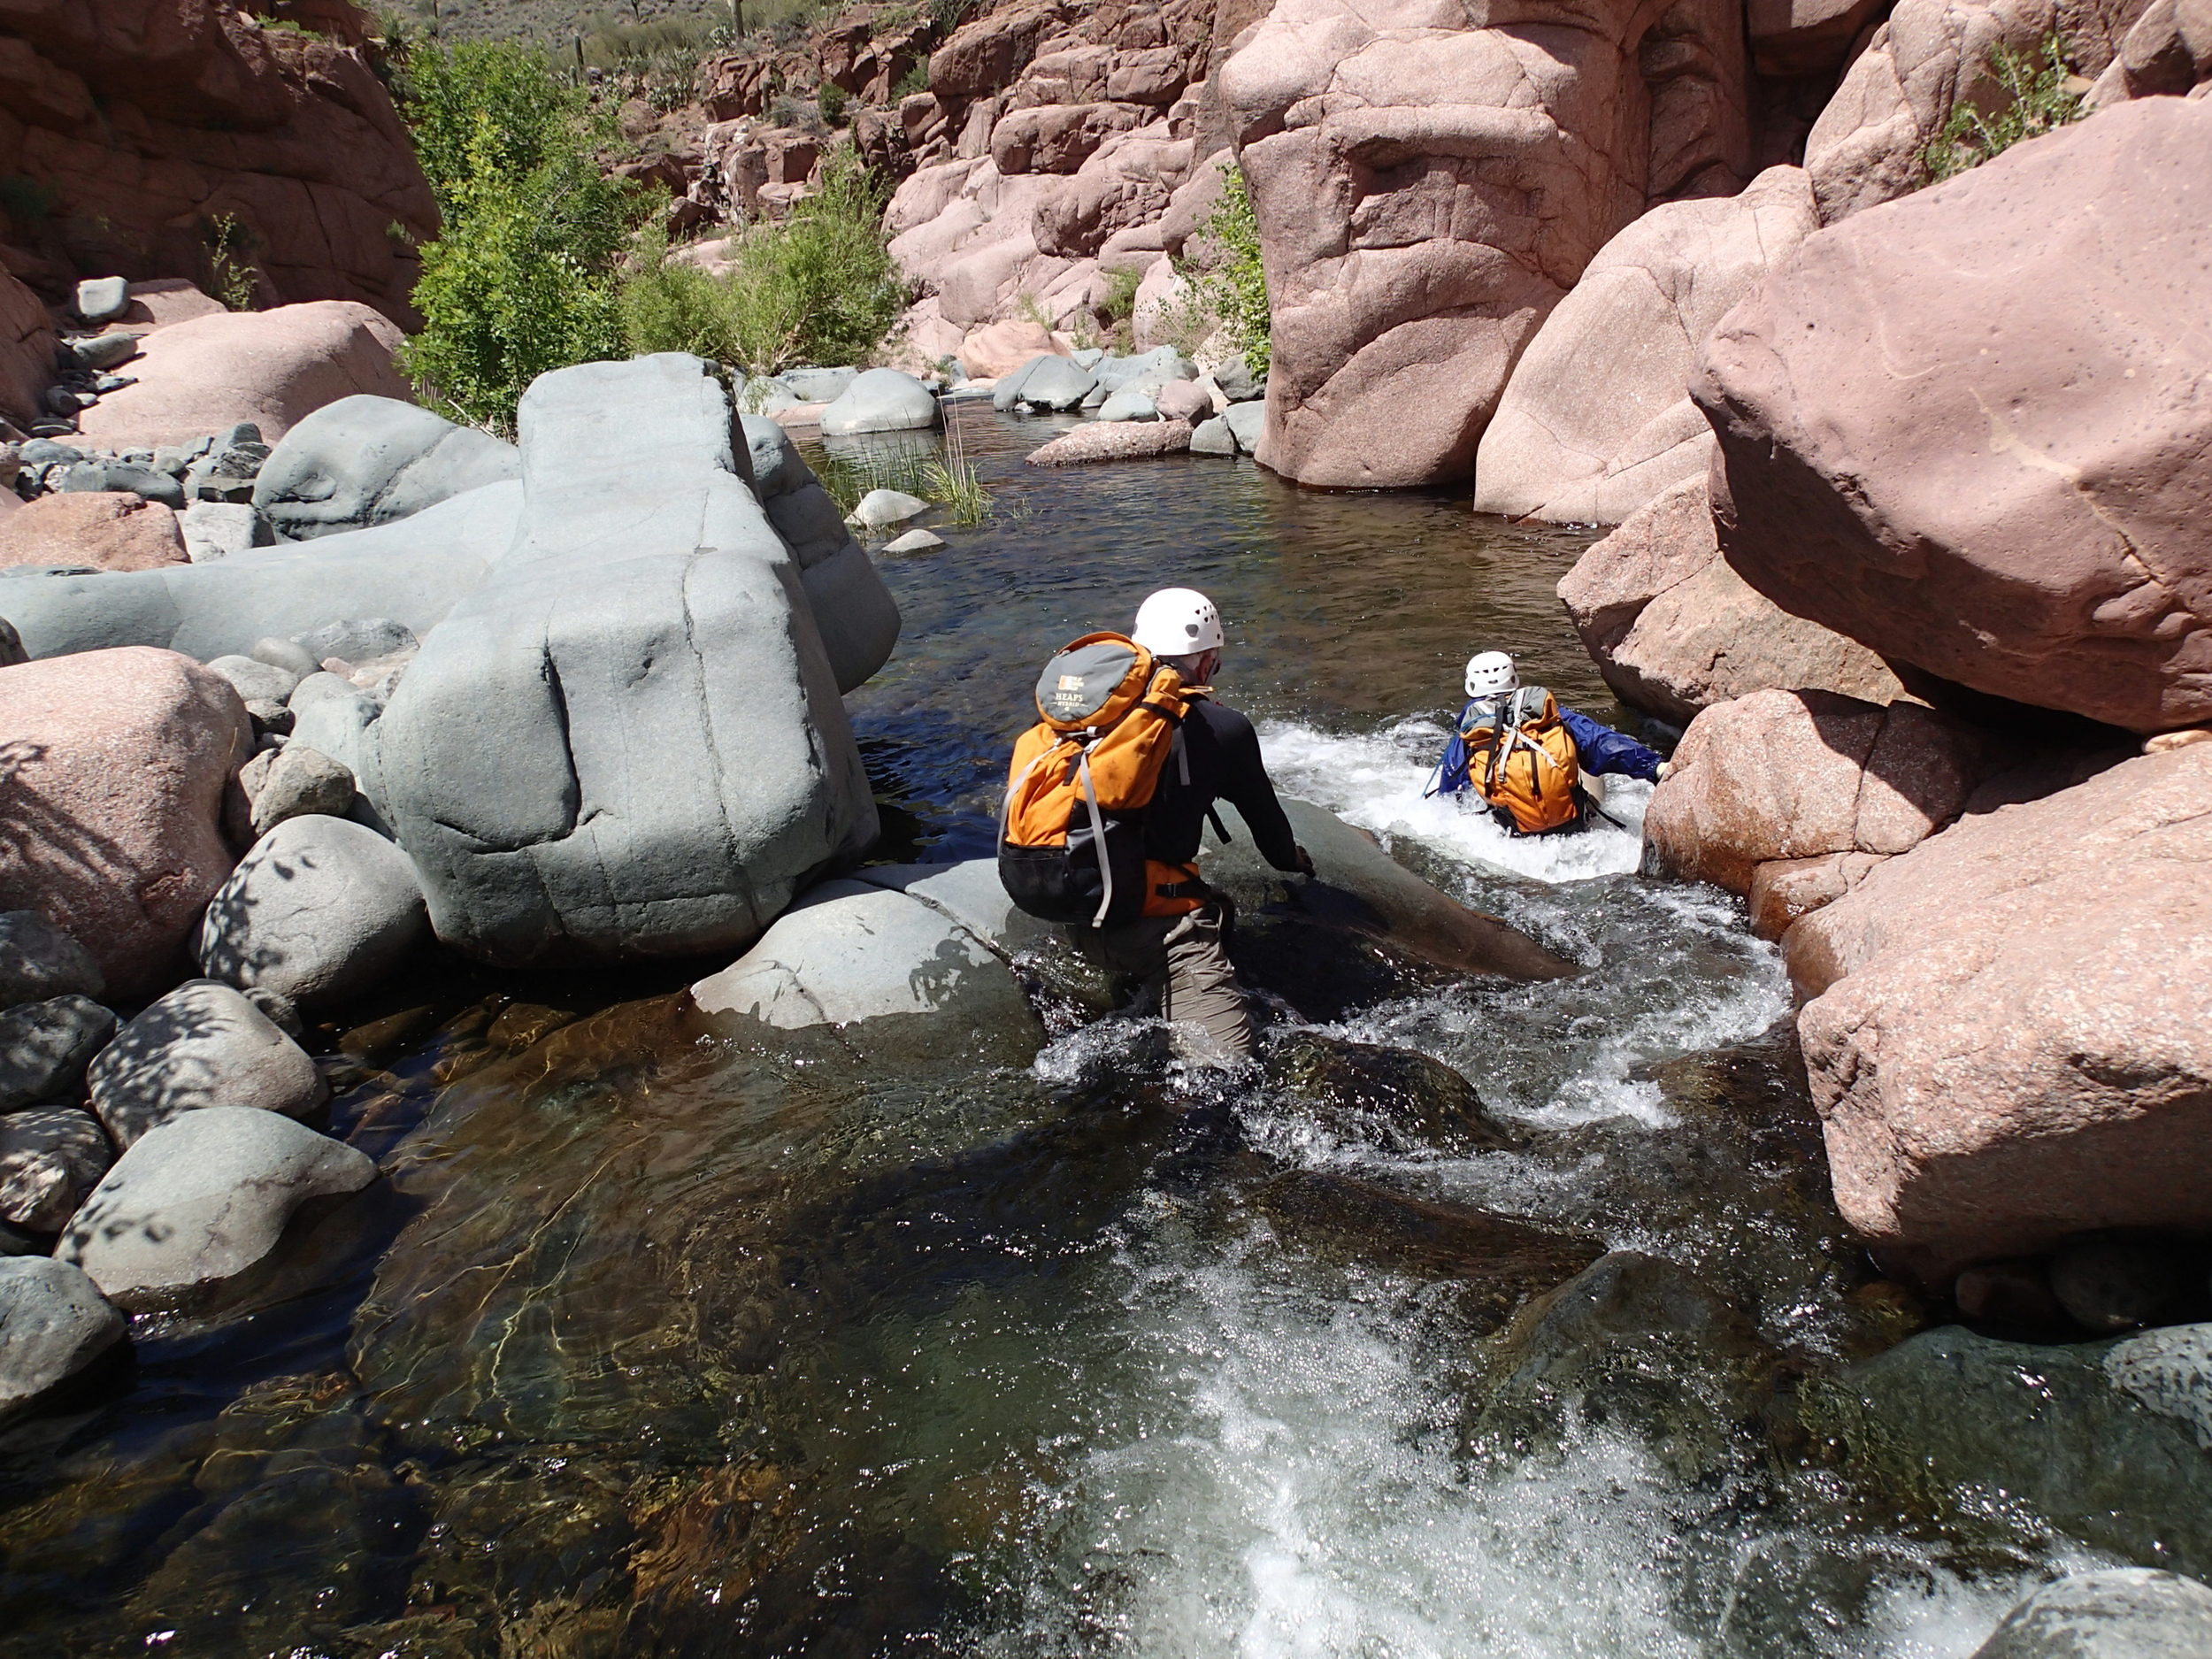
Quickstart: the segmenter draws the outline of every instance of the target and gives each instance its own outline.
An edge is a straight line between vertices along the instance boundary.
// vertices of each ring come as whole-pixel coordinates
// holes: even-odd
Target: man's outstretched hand
[[[1314,862],[1310,853],[1301,845],[1295,845],[1295,868],[1297,872],[1313,878],[1317,873]]]

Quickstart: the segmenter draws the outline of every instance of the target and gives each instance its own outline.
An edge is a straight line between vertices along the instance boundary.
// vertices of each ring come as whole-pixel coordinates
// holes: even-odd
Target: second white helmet
[[[1182,657],[1223,647],[1224,636],[1219,615],[1212,602],[1201,593],[1188,588],[1172,588],[1154,592],[1138,609],[1131,636],[1136,643],[1156,656]]]
[[[1501,651],[1486,651],[1472,657],[1466,664],[1464,680],[1466,695],[1471,698],[1497,696],[1517,689],[1518,682],[1515,664],[1509,655]]]

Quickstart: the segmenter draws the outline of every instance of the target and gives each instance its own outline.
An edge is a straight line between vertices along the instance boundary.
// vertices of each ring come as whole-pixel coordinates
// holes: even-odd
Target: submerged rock
[[[1617,1424],[1638,1433],[1678,1475],[1693,1479],[1726,1467],[1738,1454],[1741,1426],[1758,1418],[1772,1390],[1778,1356],[1762,1340],[1750,1319],[1693,1272],[1665,1258],[1627,1249],[1605,1255],[1579,1276],[1523,1309],[1483,1358],[1490,1380],[1479,1389],[1462,1432],[1476,1451],[1496,1455],[1559,1444],[1570,1408],[1591,1426]]]
[[[1091,422],[1066,433],[1029,453],[1025,458],[1028,465],[1047,466],[1141,458],[1187,451],[1193,433],[1187,420],[1117,421],[1107,423]]]
[[[1371,1262],[1390,1271],[1462,1281],[1462,1310],[1484,1328],[1495,1329],[1528,1297],[1571,1279],[1604,1254],[1602,1242],[1584,1234],[1535,1226],[1525,1220],[1456,1204],[1413,1198],[1371,1181],[1332,1172],[1299,1170],[1271,1179],[1251,1196],[1250,1205],[1302,1243]]]
[[[2101,1345],[2037,1346],[1995,1340],[1952,1325],[1927,1332],[1830,1381],[1811,1381],[1801,1386],[1800,1414],[1816,1440],[1827,1441],[1847,1470],[1875,1483],[1895,1502],[1939,1514],[2005,1494],[2031,1506],[2056,1527],[2092,1545],[2134,1559],[2162,1559],[2194,1576],[2212,1568],[2212,1442],[2200,1402],[2212,1390],[2212,1355],[2202,1326],[2183,1327],[2193,1339],[2184,1348],[2164,1332]],[[2163,1361],[2139,1378],[2130,1366],[2134,1350],[2162,1338]]]
[[[58,1257],[81,1267],[117,1305],[134,1310],[184,1305],[214,1291],[268,1256],[294,1213],[310,1199],[357,1192],[376,1179],[376,1164],[364,1154],[273,1112],[217,1105],[183,1114],[149,1131],[126,1151],[80,1209],[57,1250]]]
[[[1422,1053],[1345,1041],[1300,1029],[1284,1032],[1268,1045],[1266,1056],[1269,1080],[1299,1110],[1312,1113],[1331,1133],[1396,1150],[1436,1145],[1457,1151],[1506,1148],[1521,1144],[1523,1137],[1492,1119],[1473,1086],[1449,1066]]]
[[[1245,982],[1279,994],[1309,1019],[1325,1020],[1400,990],[1425,972],[1499,974],[1521,980],[1568,977],[1580,970],[1499,919],[1466,909],[1397,864],[1370,838],[1320,807],[1286,796],[1281,801],[1294,834],[1316,861],[1317,877],[1309,879],[1276,872],[1261,858],[1241,818],[1225,801],[1217,809],[1233,840],[1225,847],[1209,829],[1200,852],[1201,873],[1238,907],[1230,952]]]

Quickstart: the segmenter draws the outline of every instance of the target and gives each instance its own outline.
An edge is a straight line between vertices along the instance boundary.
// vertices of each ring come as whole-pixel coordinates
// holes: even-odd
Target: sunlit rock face
[[[1281,0],[1225,65],[1220,79],[1259,222],[1272,309],[1273,365],[1260,461],[1305,484],[1343,488],[1407,486],[1469,476],[1478,442],[1520,350],[1604,242],[1655,201],[1738,191],[1751,174],[1742,9],[1731,0]]]

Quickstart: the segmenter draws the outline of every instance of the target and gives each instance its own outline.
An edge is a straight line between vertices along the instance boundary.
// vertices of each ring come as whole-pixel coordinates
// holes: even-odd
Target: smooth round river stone
[[[86,1067],[115,1032],[117,1017],[109,1010],[84,996],[73,995],[16,1007],[0,1014],[0,1113],[44,1102],[74,1097],[83,1081]]]
[[[358,995],[384,978],[429,932],[425,900],[413,864],[403,850],[361,825],[328,815],[288,818],[257,841],[208,906],[198,939],[197,961],[207,974],[241,987],[266,987],[309,1006]]]
[[[2011,1610],[1972,1659],[2198,1659],[2212,1651],[2212,1591],[2190,1578],[2157,1570],[2120,1569],[2072,1575],[2039,1588]]]
[[[89,1113],[73,1106],[37,1108],[0,1115],[0,1220],[42,1234],[59,1232],[114,1160],[105,1133]]]
[[[310,1199],[358,1191],[376,1178],[376,1165],[365,1154],[273,1112],[234,1107],[213,1107],[184,1114],[144,1134],[111,1169],[77,1212],[56,1255],[81,1267],[109,1298],[129,1310],[179,1305],[233,1279],[270,1254],[294,1213]]]
[[[327,1100],[328,1089],[311,1058],[238,990],[210,979],[190,980],[157,1001],[123,1027],[92,1064],[88,1079],[94,1110],[119,1148],[130,1148],[142,1135],[176,1117],[217,1108],[250,1108],[273,1114],[303,1114]]]
[[[852,517],[872,530],[902,522],[927,511],[928,503],[910,494],[888,488],[877,488],[870,491],[859,500]]]
[[[47,1256],[19,1256],[0,1260],[0,1417],[12,1415],[89,1365],[124,1336],[128,1323],[79,1267]]]
[[[821,431],[826,436],[933,428],[940,423],[941,415],[934,396],[917,380],[896,370],[878,367],[861,373],[821,414]]]

